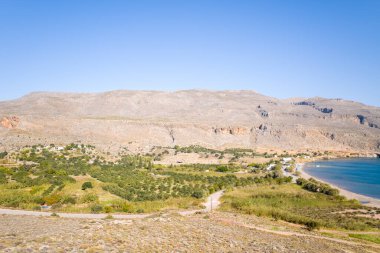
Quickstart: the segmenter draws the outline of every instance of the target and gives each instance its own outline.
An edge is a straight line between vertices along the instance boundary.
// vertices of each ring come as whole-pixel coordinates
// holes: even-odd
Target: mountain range
[[[247,148],[269,150],[289,150],[302,151],[306,150],[376,152],[380,152],[380,108],[340,99],[306,98],[279,99],[262,95],[253,91],[223,91],[189,90],[169,92],[159,91],[137,91],[122,90],[100,93],[64,93],[36,92],[14,100],[0,102],[0,146],[5,150],[33,144],[67,144],[72,142],[90,144],[113,152],[125,147],[136,152],[149,150],[153,146],[178,146],[199,145],[212,148]]]

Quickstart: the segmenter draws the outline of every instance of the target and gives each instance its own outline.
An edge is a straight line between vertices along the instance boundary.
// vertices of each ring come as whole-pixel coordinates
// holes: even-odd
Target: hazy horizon
[[[116,89],[112,90],[92,91],[52,91],[54,90],[48,91],[44,91],[40,90],[28,92],[17,97],[8,99],[0,99],[0,102],[4,102],[19,99],[25,96],[35,93],[50,93],[54,94],[55,93],[80,94],[103,93],[122,91],[138,91],[147,92],[151,91],[158,92],[170,92],[191,91],[220,92],[226,91],[237,92],[242,91],[253,92],[269,97],[271,97],[282,100],[293,99],[307,99],[319,97],[329,99],[340,99],[348,101],[351,101],[364,104],[369,106],[380,107],[379,105],[375,105],[367,104],[361,101],[352,100],[338,97],[323,97],[319,96],[303,97],[296,96],[288,97],[276,97],[266,94],[264,94],[255,90],[241,89],[219,89],[195,88],[191,89],[192,88],[188,89],[167,90],[151,89]]]
[[[198,89],[223,90],[253,90],[261,94],[278,98],[311,97],[342,98],[380,107],[380,89],[380,32],[380,1],[330,1],[316,2],[294,1],[200,1],[182,2],[165,0],[159,1],[63,1],[0,1],[0,69],[1,101],[17,98],[34,91],[91,92],[126,89],[131,90],[175,90]]]

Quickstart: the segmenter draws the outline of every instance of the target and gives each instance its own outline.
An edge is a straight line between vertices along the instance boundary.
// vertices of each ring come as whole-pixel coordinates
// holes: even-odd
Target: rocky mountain
[[[283,100],[265,96],[252,91],[220,91],[189,90],[172,92],[150,91],[114,91],[102,93],[32,93],[16,100],[0,102],[0,148],[10,148],[38,143],[45,144],[66,144],[72,142],[79,142],[92,144],[105,149],[116,150],[125,146],[137,150],[146,150],[153,146],[185,146],[195,144],[215,148],[240,147],[282,150],[330,150],[376,152],[380,152],[380,108],[365,105],[360,103],[338,99],[311,98],[307,99],[291,99]]]

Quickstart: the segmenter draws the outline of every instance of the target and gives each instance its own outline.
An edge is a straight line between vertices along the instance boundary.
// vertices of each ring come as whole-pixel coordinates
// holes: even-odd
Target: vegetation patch
[[[320,182],[312,178],[308,180],[303,178],[298,178],[296,182],[299,185],[304,189],[313,192],[318,192],[323,193],[328,195],[337,196],[339,195],[339,190],[331,187],[330,185]]]
[[[176,208],[200,208],[200,204],[210,194],[223,189],[260,184],[265,184],[290,182],[290,178],[281,177],[278,173],[262,170],[263,173],[235,173],[243,170],[242,166],[233,164],[215,165],[200,164],[176,166],[153,165],[152,156],[134,155],[121,156],[119,160],[110,162],[96,153],[93,146],[80,144],[71,144],[63,147],[35,145],[31,147],[26,147],[10,155],[24,164],[9,168],[0,167],[0,189],[3,189],[0,195],[0,206],[22,208],[37,210],[42,205],[50,206],[54,211],[107,213],[116,212],[129,212],[134,213],[153,212],[165,209]],[[185,148],[176,147],[177,152],[218,152],[197,146],[192,146]],[[249,150],[230,150],[227,152],[249,152]]]
[[[380,235],[378,234],[349,234],[349,237],[360,239],[372,242],[379,244],[380,244]]]
[[[356,201],[347,200],[340,196],[333,196],[320,193],[309,192],[301,188],[301,186],[288,184],[280,185],[262,185],[243,187],[226,193],[223,197],[222,209],[228,211],[235,211],[243,213],[269,217],[290,222],[304,225],[311,230],[321,227],[346,229],[351,230],[355,230],[380,229],[380,221],[372,218],[350,216],[338,212],[347,209],[357,209],[362,206]]]
[[[92,183],[87,181],[88,182],[84,182],[82,185],[82,190],[87,190],[85,189],[93,188],[93,187]]]

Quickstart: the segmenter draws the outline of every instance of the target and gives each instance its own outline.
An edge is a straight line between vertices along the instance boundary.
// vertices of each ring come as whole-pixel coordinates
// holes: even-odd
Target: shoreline
[[[340,187],[334,184],[328,182],[317,177],[309,175],[304,169],[305,165],[305,163],[297,163],[296,168],[297,166],[297,171],[301,172],[300,173],[300,177],[307,179],[312,178],[313,178],[319,181],[327,184],[334,188],[338,189],[339,190],[339,194],[347,198],[348,199],[354,199],[358,200],[361,204],[366,206],[380,208],[380,199],[375,198],[356,193],[343,189]]]

